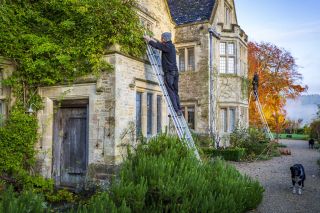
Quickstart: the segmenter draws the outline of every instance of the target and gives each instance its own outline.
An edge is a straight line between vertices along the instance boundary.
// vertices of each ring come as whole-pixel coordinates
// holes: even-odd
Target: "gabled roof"
[[[167,0],[171,15],[176,24],[179,25],[190,23],[198,22],[202,21],[209,20],[213,10],[216,0]]]

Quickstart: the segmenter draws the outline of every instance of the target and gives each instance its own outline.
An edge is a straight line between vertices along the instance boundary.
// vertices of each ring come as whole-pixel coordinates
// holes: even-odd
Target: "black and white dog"
[[[290,166],[292,182],[293,186],[293,192],[295,195],[296,191],[297,193],[295,184],[297,183],[298,185],[298,194],[301,195],[302,193],[302,189],[304,186],[304,182],[306,178],[305,171],[304,172],[304,167],[300,164],[296,164],[291,167]]]

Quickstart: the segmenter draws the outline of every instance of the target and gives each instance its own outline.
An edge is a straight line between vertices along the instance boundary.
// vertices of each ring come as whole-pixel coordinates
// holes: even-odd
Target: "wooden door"
[[[54,124],[54,173],[53,175],[55,179],[56,185],[60,186],[79,187],[84,183],[87,167],[87,106],[83,107],[65,107],[59,108],[55,115]]]

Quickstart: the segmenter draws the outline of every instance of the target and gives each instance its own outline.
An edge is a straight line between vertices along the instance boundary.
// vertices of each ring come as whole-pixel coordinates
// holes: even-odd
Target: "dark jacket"
[[[253,85],[258,87],[259,83],[259,78],[258,74],[255,73],[253,79],[252,83]]]
[[[178,69],[176,59],[176,50],[174,45],[171,41],[163,43],[157,42],[155,42],[151,40],[149,43],[151,46],[162,51],[162,62],[163,72],[165,73],[170,72],[178,72]]]

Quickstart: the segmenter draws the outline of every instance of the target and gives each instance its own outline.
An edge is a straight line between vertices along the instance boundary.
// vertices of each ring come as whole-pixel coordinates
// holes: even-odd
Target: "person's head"
[[[171,41],[171,38],[172,36],[170,32],[166,32],[161,35],[161,40],[162,42],[166,42]]]

